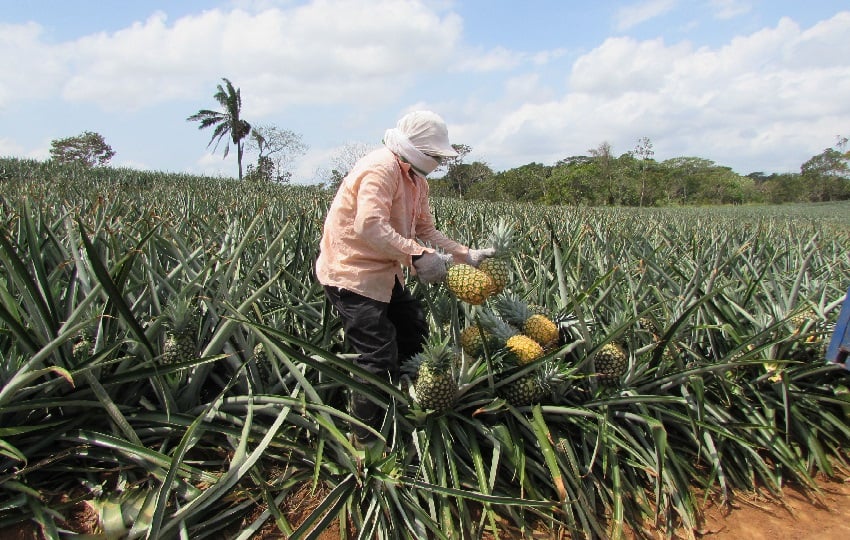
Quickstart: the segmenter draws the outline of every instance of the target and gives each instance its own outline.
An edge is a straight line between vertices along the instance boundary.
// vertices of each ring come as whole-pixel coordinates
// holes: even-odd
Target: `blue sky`
[[[545,1],[471,0],[234,0],[230,1],[0,0],[0,155],[46,159],[52,140],[91,131],[101,133],[117,153],[112,165],[158,170],[235,176],[235,151],[226,159],[206,146],[212,134],[185,120],[199,109],[218,107],[212,96],[224,76],[242,90],[243,116],[254,125],[270,125],[297,133],[309,149],[289,165],[297,182],[314,183],[357,151],[380,143],[381,136],[405,112],[419,108],[433,109],[446,119],[452,141],[473,148],[466,161],[482,160],[498,171],[534,162],[549,164],[609,143],[617,155],[633,150],[641,137],[650,137],[657,161],[691,155],[731,167],[737,172],[796,172],[802,163],[850,133],[850,54],[850,7],[844,1],[710,0]]]

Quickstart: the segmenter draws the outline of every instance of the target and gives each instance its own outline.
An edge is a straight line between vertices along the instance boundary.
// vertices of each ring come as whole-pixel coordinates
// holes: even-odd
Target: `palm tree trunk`
[[[238,173],[238,179],[241,181],[243,178],[242,160],[243,154],[243,145],[240,141],[237,145],[237,151]]]

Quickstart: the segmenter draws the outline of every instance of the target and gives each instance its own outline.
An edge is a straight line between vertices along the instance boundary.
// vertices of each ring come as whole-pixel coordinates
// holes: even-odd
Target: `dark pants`
[[[401,362],[421,351],[429,332],[428,325],[422,305],[397,279],[389,303],[377,301],[347,290],[334,287],[325,287],[325,294],[340,316],[346,340],[358,355],[355,363],[360,367],[386,380],[394,382],[398,380]],[[352,392],[350,413],[364,423],[380,431],[386,406],[374,403],[367,396]],[[373,438],[368,432],[355,426],[352,431],[361,441]]]

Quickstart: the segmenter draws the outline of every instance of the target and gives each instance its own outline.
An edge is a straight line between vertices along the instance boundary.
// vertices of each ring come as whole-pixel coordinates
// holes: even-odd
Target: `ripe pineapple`
[[[513,240],[513,226],[503,219],[500,219],[490,235],[490,244],[495,250],[495,255],[482,261],[478,268],[488,274],[493,281],[494,287],[493,294],[497,294],[503,291],[510,281],[511,271],[511,256]]]
[[[498,346],[495,340],[491,334],[485,330],[483,333],[477,325],[472,325],[465,328],[460,335],[460,340],[461,346],[464,352],[471,357],[476,358],[484,354],[484,348],[486,342],[487,351],[494,351]]]
[[[556,324],[545,315],[533,313],[525,302],[513,295],[501,296],[496,302],[496,309],[507,322],[521,329],[522,333],[530,337],[545,348],[553,347],[559,341],[559,330]]]
[[[794,328],[796,332],[801,332],[806,324],[807,322],[816,320],[816,315],[813,309],[808,309],[804,311],[799,312],[792,316],[789,320]]]
[[[405,372],[412,374],[415,378],[413,388],[416,401],[422,409],[431,409],[441,413],[448,410],[454,402],[458,389],[458,384],[451,370],[455,359],[455,354],[450,345],[448,339],[442,340],[432,337],[426,344],[423,350],[405,362]]]
[[[195,357],[197,346],[195,339],[198,325],[198,321],[190,299],[183,297],[179,297],[167,305],[164,313],[166,330],[161,359],[163,363],[168,364],[187,360]]]
[[[448,269],[446,279],[446,285],[453,294],[463,301],[473,305],[481,305],[492,295],[495,286],[493,281],[489,274],[479,269],[464,263],[453,265]]]
[[[619,382],[620,378],[626,371],[628,367],[628,357],[624,349],[618,344],[609,342],[602,346],[597,352],[594,360],[598,379],[602,385],[613,386]]]
[[[507,350],[518,364],[524,365],[534,361],[543,356],[545,352],[542,346],[536,341],[530,337],[521,333],[516,329],[498,317],[495,313],[485,311],[480,314],[481,322],[485,329],[493,335],[499,345]]]

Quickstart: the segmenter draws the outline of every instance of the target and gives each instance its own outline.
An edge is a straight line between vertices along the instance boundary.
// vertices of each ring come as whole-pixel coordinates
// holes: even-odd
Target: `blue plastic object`
[[[850,288],[843,303],[836,326],[829,344],[826,355],[826,361],[843,364],[846,368],[850,369],[850,337]]]

